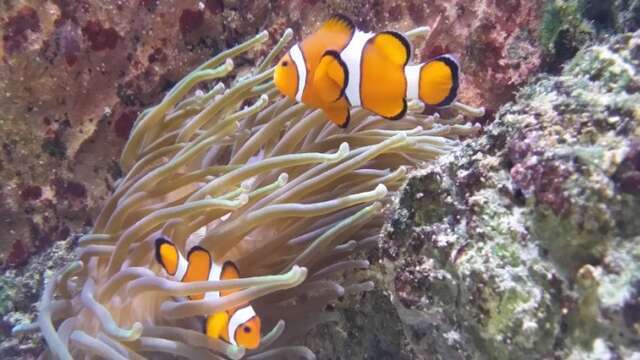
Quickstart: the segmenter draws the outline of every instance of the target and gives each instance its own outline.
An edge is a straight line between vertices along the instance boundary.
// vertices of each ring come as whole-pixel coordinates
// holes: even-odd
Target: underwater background
[[[376,247],[354,257],[367,260],[372,266],[349,276],[375,283],[374,290],[340,297],[326,308],[337,315],[333,322],[320,324],[295,341],[310,348],[318,359],[640,359],[640,56],[640,0],[557,0],[247,1],[239,0],[173,1],[153,0],[119,1],[0,1],[0,272],[0,359],[36,359],[46,347],[40,334],[12,335],[14,325],[34,321],[46,279],[78,258],[78,238],[91,232],[99,212],[125,173],[119,163],[120,155],[140,112],[157,104],[187,73],[212,56],[266,30],[271,38],[233,59],[237,72],[250,69],[268,54],[288,27],[293,29],[295,41],[312,32],[322,20],[337,12],[347,15],[362,29],[407,31],[425,25],[433,30],[426,41],[413,41],[417,60],[452,52],[460,58],[463,76],[459,100],[487,110],[482,118],[468,119],[475,131],[464,134],[459,145],[414,172],[386,210],[382,239]]]

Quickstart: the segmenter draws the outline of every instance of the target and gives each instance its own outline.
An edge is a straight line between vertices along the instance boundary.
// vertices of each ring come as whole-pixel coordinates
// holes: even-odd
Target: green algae
[[[541,44],[546,51],[551,53],[564,51],[563,47],[577,48],[582,45],[590,38],[592,31],[591,27],[583,21],[583,6],[582,1],[576,0],[547,0],[543,12],[542,24],[540,30],[540,38]]]
[[[9,278],[4,277],[0,277],[0,314],[5,314],[11,311],[14,305],[13,301],[16,297],[16,284],[12,282]]]

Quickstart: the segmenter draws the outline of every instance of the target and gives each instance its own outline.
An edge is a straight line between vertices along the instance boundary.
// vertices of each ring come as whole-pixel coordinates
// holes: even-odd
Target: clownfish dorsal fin
[[[180,256],[179,252],[174,243],[169,240],[166,237],[162,236],[155,239],[155,257],[157,261],[169,275],[174,276],[178,269],[180,260]]]
[[[459,66],[457,60],[451,55],[441,55],[427,62],[421,66],[419,76],[419,98],[428,105],[438,107],[448,106],[456,99],[459,86]]]
[[[399,66],[405,66],[409,61],[411,57],[411,45],[405,36],[397,32],[391,31],[385,31],[377,34],[369,40],[371,44],[393,64]]]
[[[182,279],[182,282],[204,281],[208,280],[210,269],[211,269],[212,261],[210,253],[205,249],[199,246],[194,246],[189,252],[187,256],[188,266],[186,271]],[[200,300],[204,298],[204,293],[189,295],[189,299],[194,300]]]
[[[325,51],[315,72],[314,77],[314,83],[322,99],[328,103],[335,102],[343,96],[348,82],[348,70],[346,65],[342,60],[338,52],[334,50]]]
[[[328,35],[338,33],[342,34],[346,34],[350,37],[352,36],[356,29],[355,25],[352,20],[348,17],[342,14],[334,14],[325,20],[317,32]]]
[[[350,108],[345,96],[343,96],[337,100],[339,101],[334,102],[323,108],[323,110],[328,119],[337,125],[342,128],[346,128],[350,121]]]
[[[220,280],[231,280],[239,278],[239,272],[237,266],[231,261],[226,261],[222,266],[222,270],[220,276]],[[220,296],[225,296],[233,293],[239,290],[237,289],[230,289],[226,290],[220,290]]]

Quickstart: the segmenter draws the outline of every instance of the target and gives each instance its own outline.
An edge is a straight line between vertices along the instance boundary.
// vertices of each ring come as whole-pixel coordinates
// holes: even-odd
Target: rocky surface
[[[46,281],[57,271],[73,261],[76,257],[74,239],[70,239],[63,241],[58,241],[41,254],[31,257],[28,264],[17,269],[7,269],[0,278],[0,340],[0,359],[36,359],[42,351],[44,344],[41,336],[37,334],[15,337],[11,335],[11,330],[16,324],[33,322],[36,318],[37,309],[36,308]]]
[[[638,32],[615,37],[605,45],[592,46],[578,53],[559,76],[542,76],[519,92],[516,101],[501,108],[496,119],[479,139],[469,141],[458,150],[441,158],[411,178],[398,201],[398,209],[388,228],[389,240],[382,245],[383,268],[387,286],[413,349],[420,358],[457,359],[475,358],[502,359],[568,358],[575,359],[620,359],[640,356],[640,228],[636,215],[640,209],[640,37]]]

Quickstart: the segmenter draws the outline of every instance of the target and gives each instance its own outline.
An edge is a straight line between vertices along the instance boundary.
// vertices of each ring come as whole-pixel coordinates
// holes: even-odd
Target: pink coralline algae
[[[36,11],[32,7],[24,6],[18,10],[16,14],[10,17],[4,26],[3,34],[4,50],[6,53],[10,54],[19,50],[28,40],[28,32],[38,32],[41,30],[39,17]]]
[[[197,10],[186,9],[182,11],[179,21],[180,30],[183,35],[186,35],[194,31],[202,26],[204,21],[204,12]]]
[[[120,38],[120,36],[116,30],[112,28],[105,28],[100,22],[90,19],[82,29],[83,34],[88,38],[92,51],[100,51],[115,48]]]

